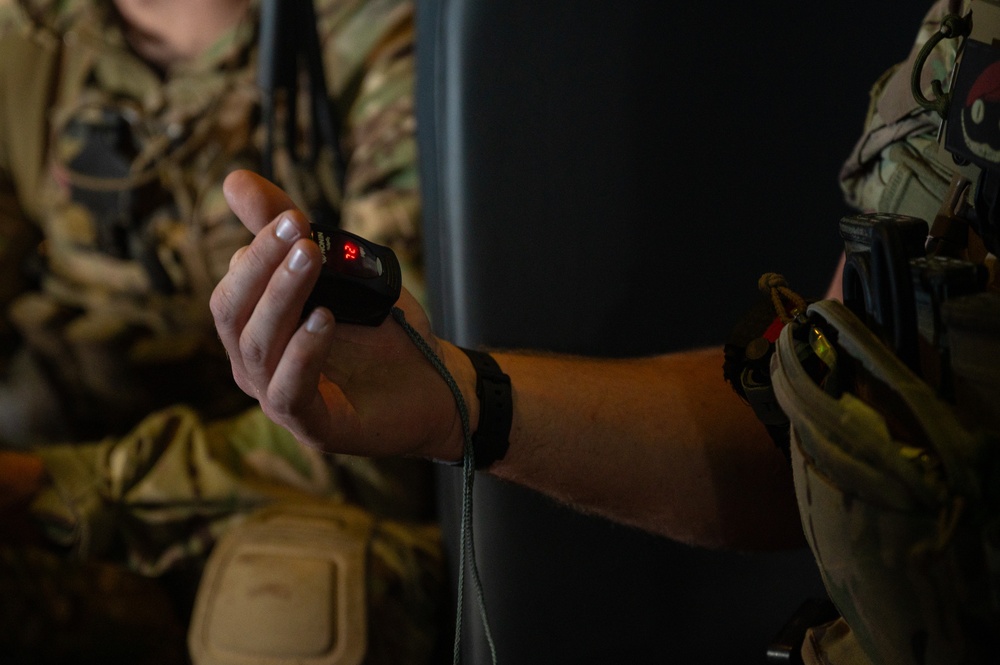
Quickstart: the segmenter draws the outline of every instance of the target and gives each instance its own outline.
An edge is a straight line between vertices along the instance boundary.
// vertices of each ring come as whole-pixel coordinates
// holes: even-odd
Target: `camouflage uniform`
[[[256,75],[257,1],[252,2],[247,18],[196,59],[161,73],[140,59],[127,46],[112,3],[99,0],[0,0],[0,312],[0,445],[26,449],[43,456],[52,481],[31,506],[50,539],[82,558],[112,558],[145,575],[155,576],[191,566],[196,572],[219,535],[252,510],[280,499],[304,495],[360,504],[379,517],[426,520],[430,504],[428,469],[416,461],[384,462],[318,455],[269,422],[235,384],[208,310],[209,296],[235,250],[249,242],[249,233],[228,209],[220,188],[225,175],[237,168],[259,169],[263,140]],[[275,180],[307,211],[321,197],[340,210],[342,227],[392,247],[399,256],[407,288],[422,294],[418,189],[413,110],[413,5],[406,0],[315,0],[327,82],[347,160],[342,193],[332,165],[299,166],[279,139],[274,161]],[[418,574],[395,583],[422,587],[439,578],[440,550],[436,537],[422,530]],[[437,594],[429,593],[406,615],[423,615],[407,628],[433,632]],[[404,662],[421,662],[419,649]],[[308,117],[298,123],[307,133]]]
[[[0,439],[35,441],[50,428],[53,440],[124,432],[153,409],[184,401],[210,417],[232,414],[248,403],[233,384],[207,308],[208,297],[236,248],[248,243],[248,233],[227,208],[220,189],[224,175],[236,168],[260,168],[260,134],[253,16],[197,59],[162,76],[128,50],[108,2],[56,2],[38,0],[3,10],[3,107],[0,111],[0,264],[12,272],[30,258],[27,288],[6,289],[1,303],[45,382],[59,408],[53,412],[17,413],[18,400],[4,399],[3,408],[12,411]],[[409,285],[419,291],[419,214],[412,107],[412,6],[406,2],[362,2],[355,0],[318,2],[318,21],[324,38],[329,90],[343,119],[342,140],[348,155],[342,226],[398,250]],[[297,169],[281,149],[275,160],[276,181],[307,210],[316,198],[342,199],[329,168]]]
[[[790,325],[782,335],[770,370],[778,400],[792,422],[792,464],[803,527],[827,588],[844,618],[809,631],[801,653],[807,665],[866,665],[994,662],[1000,612],[997,590],[1000,550],[997,538],[1000,508],[994,489],[1000,469],[995,453],[998,435],[942,400],[895,357],[857,318],[836,302],[823,302],[809,308],[836,342],[835,373],[824,378],[823,390],[804,369],[810,346],[793,338]],[[842,169],[839,179],[847,202],[862,211],[910,215],[930,222],[938,212],[956,173],[975,181],[977,169],[958,165],[939,143],[940,116],[919,106],[911,91],[911,74],[916,56],[948,14],[968,14],[968,0],[938,0],[927,14],[909,58],[886,72],[874,85],[863,133]],[[920,77],[924,96],[932,99],[931,80],[947,81],[958,56],[958,40],[944,39],[932,50]]]

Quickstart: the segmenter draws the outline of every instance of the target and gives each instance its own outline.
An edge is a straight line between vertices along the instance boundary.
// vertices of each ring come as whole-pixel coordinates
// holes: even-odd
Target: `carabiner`
[[[915,61],[911,75],[911,91],[916,102],[924,109],[935,111],[945,119],[951,99],[951,93],[943,90],[942,81],[935,79],[931,81],[931,88],[935,96],[935,100],[930,100],[925,97],[920,85],[921,73],[926,62],[934,48],[944,39],[956,39],[966,37],[971,33],[971,20],[954,14],[948,14],[943,19],[937,33],[931,36],[921,49]]]

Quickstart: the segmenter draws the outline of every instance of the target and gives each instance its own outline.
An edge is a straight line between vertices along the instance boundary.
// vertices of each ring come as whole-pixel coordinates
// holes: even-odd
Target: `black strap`
[[[475,455],[475,469],[484,469],[503,458],[508,448],[513,415],[511,384],[510,380],[489,353],[462,348],[461,350],[469,357],[476,371],[476,392],[480,407],[477,427],[472,436],[472,442]]]
[[[288,2],[284,0],[262,0],[260,10],[260,21],[257,80],[261,95],[261,112],[264,129],[264,147],[262,152],[261,175],[270,180],[275,180],[274,166],[276,105],[281,92],[285,101],[285,137],[297,137],[298,133],[296,105],[303,64],[309,87],[311,123],[305,155],[290,138],[286,138],[286,146],[294,162],[310,169],[314,168],[324,148],[329,150],[341,195],[343,197],[346,160],[339,143],[338,121],[336,111],[328,94],[314,4],[310,2]],[[340,211],[333,208],[323,197],[319,197],[316,208],[309,211],[314,221],[339,227]]]

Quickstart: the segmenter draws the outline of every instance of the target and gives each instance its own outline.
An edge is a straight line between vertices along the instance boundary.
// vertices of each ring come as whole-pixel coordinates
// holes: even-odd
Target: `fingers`
[[[273,221],[261,228],[253,242],[233,257],[229,270],[214,290],[210,304],[220,338],[229,356],[237,384],[250,395],[259,398],[267,389],[271,375],[288,341],[299,324],[304,303],[319,271],[320,259],[318,247],[308,239],[309,225],[301,211],[291,210],[281,214]]]
[[[264,178],[247,170],[238,170],[229,174],[223,183],[223,192],[229,206],[249,230],[256,234],[282,212],[296,207],[293,201],[279,188]]]
[[[323,360],[327,355],[333,342],[335,325],[333,316],[327,309],[320,307],[313,311],[292,336],[271,378],[263,405],[268,416],[296,432],[301,441],[319,449],[328,450],[346,436],[355,443],[362,441],[360,423],[355,419],[347,418],[346,399],[340,387],[322,378]]]
[[[274,370],[290,339],[300,323],[305,301],[318,273],[321,261],[318,248],[313,242],[298,240],[275,270],[244,328],[239,340],[239,349],[248,377],[261,389],[269,383]]]

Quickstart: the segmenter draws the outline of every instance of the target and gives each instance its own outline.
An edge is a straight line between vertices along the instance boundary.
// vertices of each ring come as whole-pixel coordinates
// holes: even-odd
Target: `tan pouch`
[[[210,556],[197,594],[188,639],[193,665],[278,665],[307,663],[311,665],[359,665],[367,651],[366,558],[374,521],[367,512],[344,504],[319,503],[277,503],[255,513],[226,533]]]

